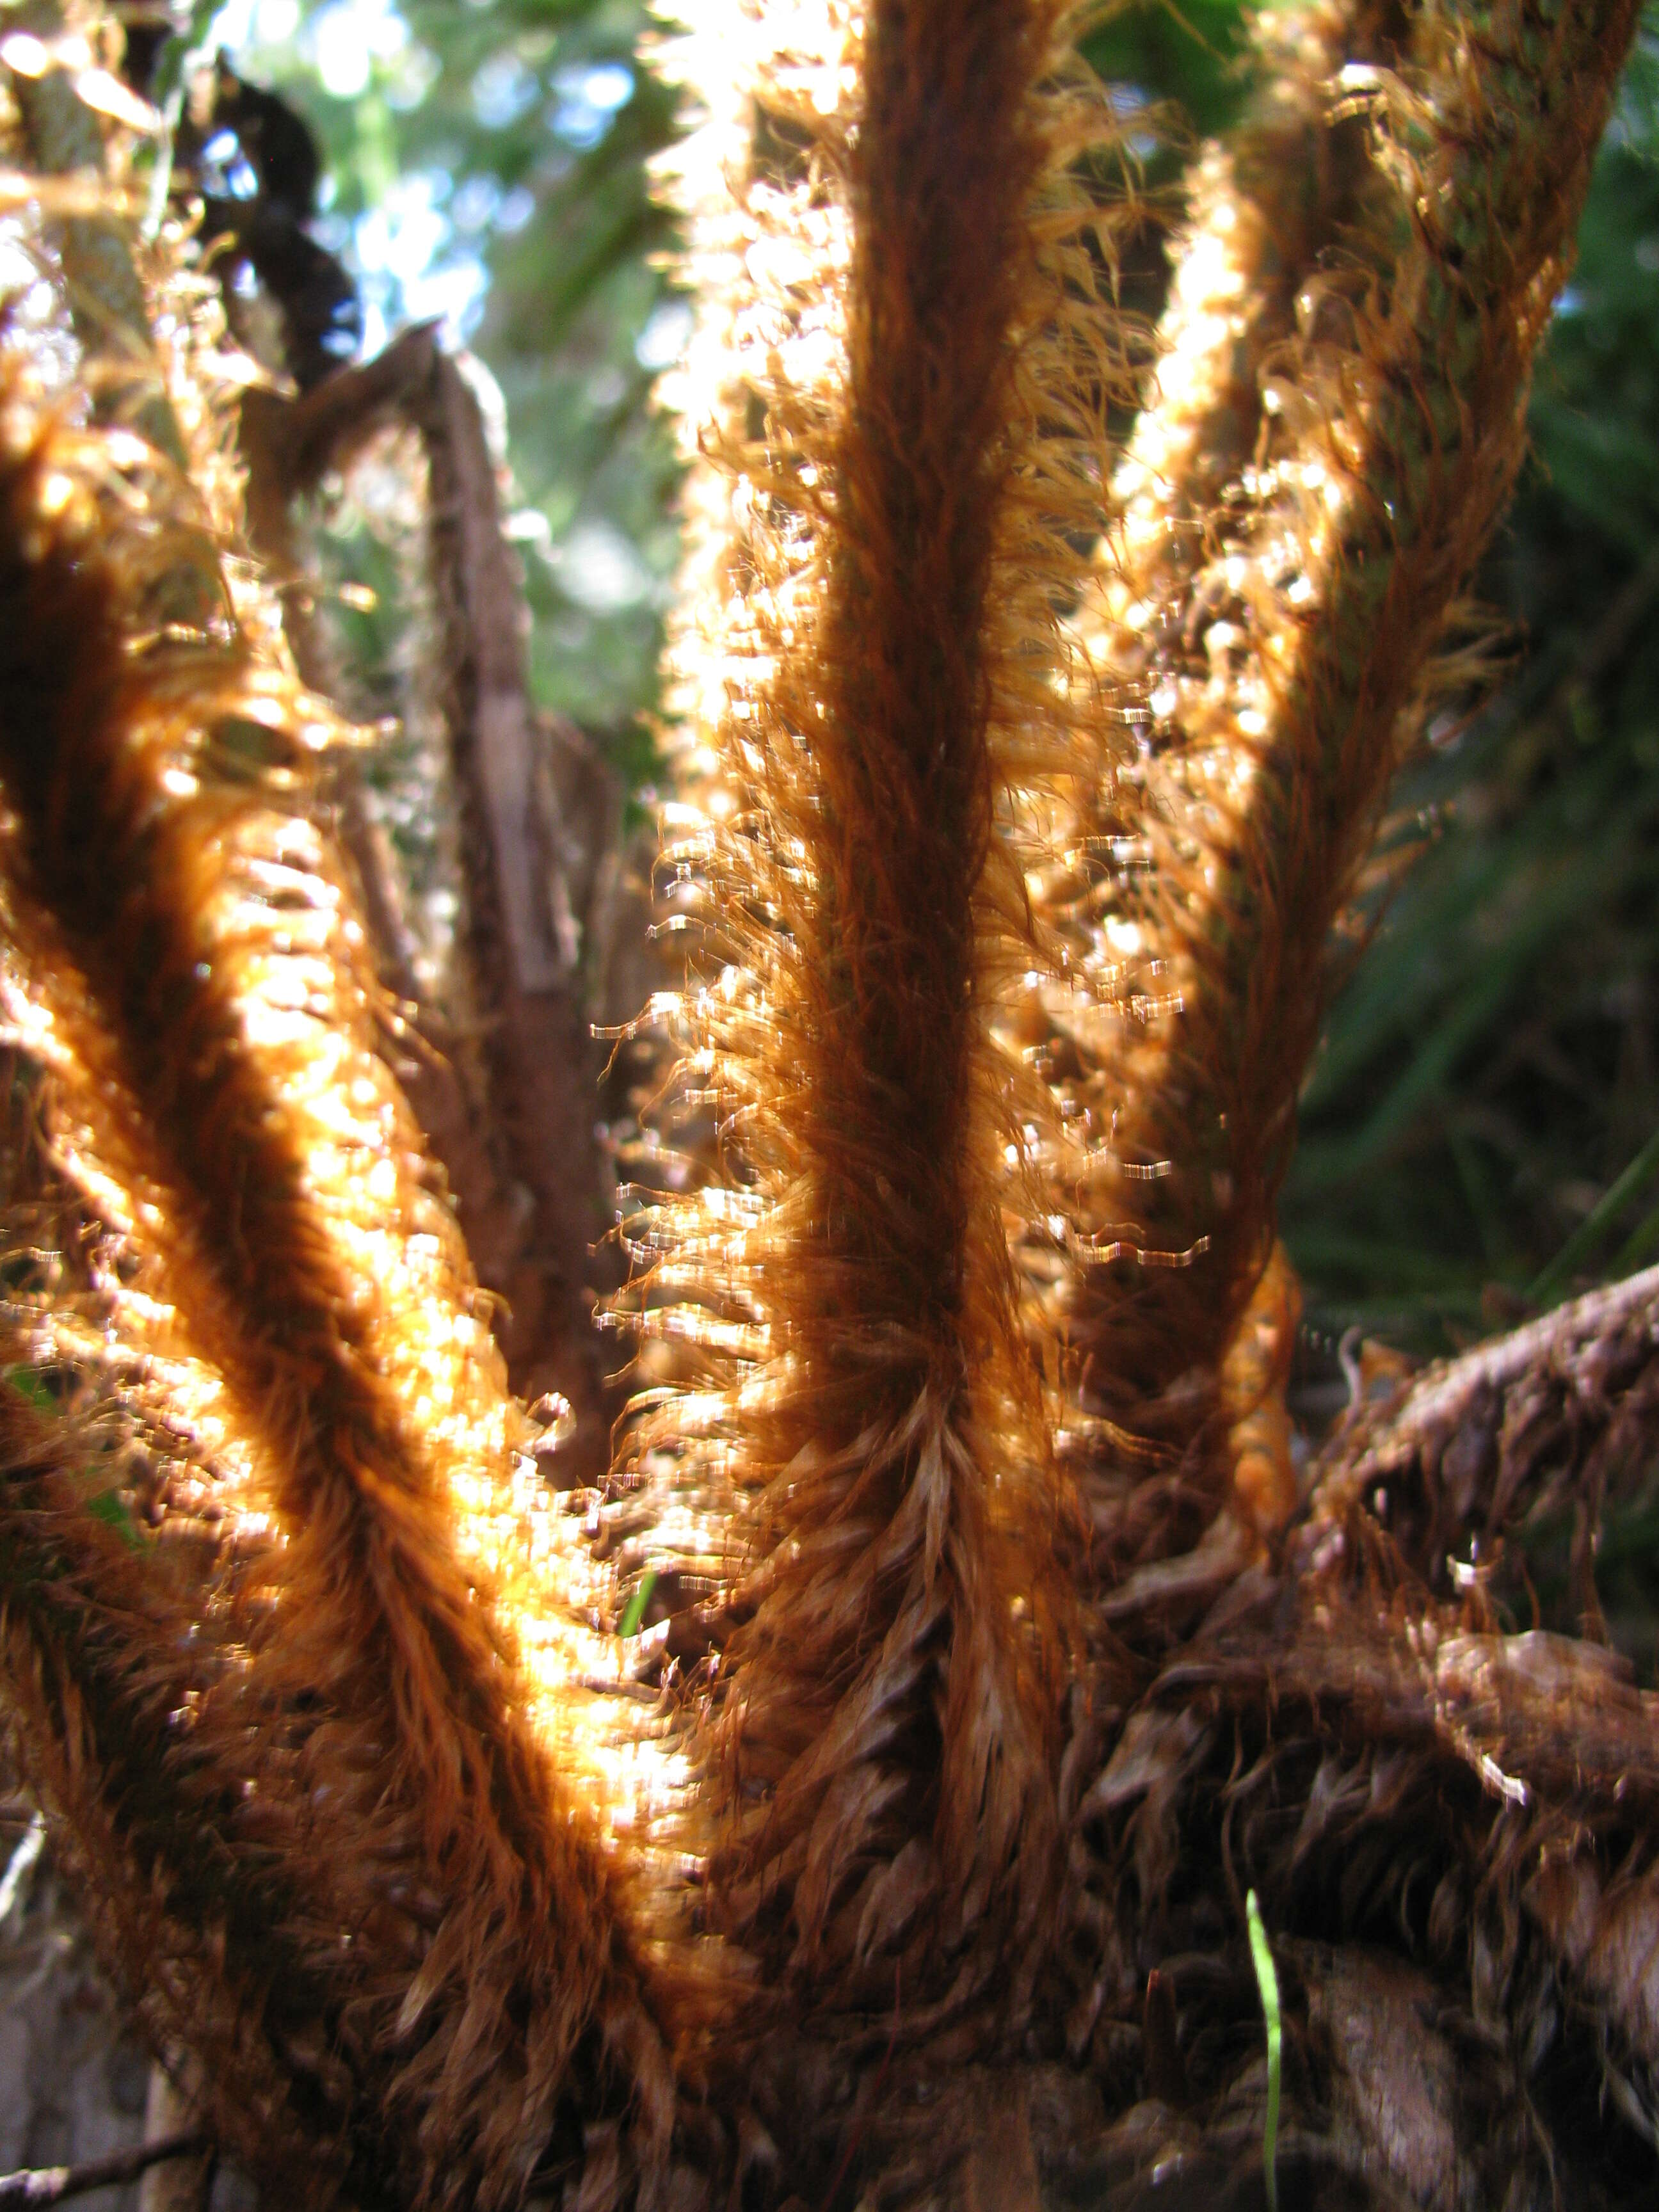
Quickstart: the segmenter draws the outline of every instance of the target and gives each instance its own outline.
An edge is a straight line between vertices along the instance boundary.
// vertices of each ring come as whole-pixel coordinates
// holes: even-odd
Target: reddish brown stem
[[[530,702],[521,574],[501,532],[495,468],[473,389],[429,325],[408,331],[372,362],[338,372],[295,404],[251,393],[243,410],[252,530],[266,557],[295,568],[291,506],[391,422],[407,422],[420,436],[428,461],[432,597],[441,633],[438,655],[442,703],[462,816],[463,941],[477,1016],[483,1096],[473,1093],[441,1016],[419,1007],[394,890],[349,764],[343,768],[342,827],[362,880],[388,982],[416,1006],[421,1034],[398,1069],[419,1118],[449,1176],[482,1280],[506,1301],[496,1324],[514,1387],[527,1398],[554,1389],[570,1399],[579,1425],[565,1468],[594,1479],[605,1462],[614,1405],[591,1316],[593,1296],[617,1279],[604,1243],[615,1223],[612,1178],[596,1135],[593,1100],[600,1064],[590,1029],[578,899],[562,898],[574,921],[562,932],[555,903],[570,876],[566,846],[609,843],[619,808],[607,780],[574,729],[551,730]],[[308,678],[325,684],[327,672],[291,594],[287,617]]]

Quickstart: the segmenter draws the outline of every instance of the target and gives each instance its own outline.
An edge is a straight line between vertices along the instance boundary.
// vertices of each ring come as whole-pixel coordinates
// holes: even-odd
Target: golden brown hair
[[[295,678],[271,602],[238,550],[223,429],[198,383],[60,319],[51,343],[0,332],[0,966],[12,1064],[0,1592],[16,1745],[78,1861],[107,1951],[161,2043],[200,2053],[210,2118],[265,2179],[303,2202],[507,2205],[1035,2202],[1040,2176],[1097,2184],[1188,2125],[1176,2005],[1160,1962],[1202,1957],[1215,2031],[1186,2057],[1245,2049],[1236,1842],[1277,1912],[1294,1910],[1304,1859],[1369,1845],[1329,1917],[1372,1941],[1408,1844],[1436,1904],[1422,1955],[1468,1983],[1489,2056],[1536,2026],[1519,1959],[1524,1871],[1544,1852],[1584,1870],[1590,1932],[1528,1889],[1547,1975],[1612,1987],[1609,1935],[1647,1881],[1652,1777],[1616,1778],[1606,1746],[1643,1705],[1606,1682],[1582,1702],[1608,1725],[1568,1773],[1557,1690],[1568,1663],[1432,1598],[1349,1480],[1286,1535],[1284,1372],[1296,1289],[1272,1231],[1334,921],[1352,888],[1428,682],[1429,655],[1510,484],[1530,364],[1633,21],[1631,0],[1497,0],[1404,14],[1365,0],[1264,21],[1263,83],[1231,159],[1207,157],[1182,241],[1146,413],[1121,455],[1108,424],[1146,370],[1116,257],[1138,217],[1109,106],[1059,0],[877,0],[735,12],[746,56],[678,160],[695,269],[712,283],[688,380],[699,460],[676,649],[684,791],[670,817],[700,934],[670,1011],[692,1158],[633,1233],[650,1261],[626,1300],[657,1362],[607,1500],[544,1480],[443,1187],[392,1068],[385,997],[318,762],[352,740]],[[688,1674],[647,1680],[583,1528],[629,1498],[713,1586],[670,1623]],[[158,288],[114,185],[88,218]],[[1346,1683],[1327,1644],[1334,1607],[1355,1613]]]
[[[1053,1169],[1078,1242],[1048,1310],[1079,1360],[1077,1447],[1094,1492],[1105,1589],[1136,1563],[1194,1543],[1230,1482],[1219,1364],[1272,1250],[1273,1201],[1294,1145],[1296,1096],[1325,1004],[1329,938],[1375,836],[1391,776],[1423,724],[1435,650],[1519,465],[1530,361],[1565,270],[1627,16],[1573,11],[1540,30],[1525,9],[1425,8],[1399,21],[1387,9],[1270,17],[1263,32],[1279,65],[1233,159],[1206,162],[1174,273],[1154,390],[1118,477],[1119,510],[1079,621],[1101,653],[1142,686],[1137,757],[1090,793],[1073,835],[1093,871],[1061,881],[1059,902],[1087,982],[1059,1002],[1048,1059],[1069,1133]]]
[[[0,775],[6,810],[7,974],[15,1024],[46,1072],[51,1171],[107,1246],[83,1319],[104,1340],[82,1358],[94,1455],[136,1419],[161,1457],[153,1505],[166,1528],[175,1484],[221,1531],[204,1590],[183,1589],[86,1510],[71,1418],[9,1407],[21,1540],[8,1554],[8,1632],[32,1712],[31,1771],[92,1850],[112,1940],[173,2038],[225,2021],[221,2097],[283,2095],[295,2175],[319,2147],[354,2196],[513,2198],[565,2097],[633,2114],[649,2160],[661,2160],[672,2100],[667,2057],[590,1803],[604,1802],[581,1722],[582,1637],[558,1602],[530,1595],[532,1565],[558,1551],[458,1236],[379,1048],[380,1005],[350,896],[303,798],[322,721],[222,584],[217,546],[167,465],[125,433],[85,432],[33,392],[14,358],[4,401],[9,446],[0,465]],[[178,1438],[161,1434],[167,1403],[196,1417]]]
[[[684,1012],[691,1066],[720,1123],[726,1174],[678,1212],[655,1289],[699,1299],[704,1340],[734,1346],[738,1374],[720,1400],[670,1401],[647,1440],[682,1436],[692,1410],[733,1499],[740,1625],[725,1650],[714,1718],[730,1814],[714,1833],[712,1880],[731,1926],[798,1975],[832,1973],[848,1999],[974,1988],[1037,1927],[1054,1876],[1055,1695],[1072,1631],[1041,1376],[1018,1338],[1005,1224],[1006,1152],[1039,1102],[994,1027],[1011,979],[1047,957],[1024,902],[1021,837],[1032,811],[1073,762],[1075,738],[1053,677],[1064,658],[1055,612],[1083,580],[1071,540],[1096,515],[1108,400],[1122,377],[1100,248],[1114,234],[1085,186],[1087,161],[1111,120],[1066,61],[1062,11],[994,6],[874,6],[854,42],[856,95],[800,98],[796,178],[725,173],[700,222],[705,254],[749,229],[750,263],[783,273],[770,356],[753,344],[716,450],[740,534],[693,557],[728,579],[722,629],[682,641],[681,678],[711,757],[703,811],[682,849],[708,857],[716,902],[698,989]],[[847,29],[825,10],[816,65],[834,83]],[[779,105],[781,68],[756,97]]]

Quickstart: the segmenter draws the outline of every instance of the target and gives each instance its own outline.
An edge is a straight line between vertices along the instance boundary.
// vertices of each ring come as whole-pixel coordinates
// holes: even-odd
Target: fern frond
[[[1051,957],[1027,909],[1024,866],[1082,760],[1068,695],[1084,685],[1060,634],[1107,472],[1106,409],[1127,383],[1128,340],[1110,295],[1115,223],[1088,169],[1114,142],[1109,111],[1068,55],[1063,9],[888,3],[857,27],[825,10],[811,48],[769,55],[753,95],[792,178],[765,173],[732,109],[713,126],[720,185],[694,238],[694,258],[725,264],[714,402],[697,425],[717,462],[693,487],[694,574],[718,621],[680,646],[702,811],[672,853],[713,886],[700,982],[681,1013],[695,1094],[719,1120],[724,1174],[672,1213],[647,1316],[733,1359],[724,1393],[672,1398],[639,1448],[717,1465],[736,1509],[735,1630],[723,1652],[716,1708],[726,1812],[712,1838],[711,1881],[728,1923],[766,1957],[884,2005],[898,1974],[906,2008],[973,1989],[1042,1923],[1056,1840],[1050,1779],[1069,1613],[1066,1511],[1051,1461],[1042,1376],[1019,1340],[1004,1212],[1045,1103],[1003,1041],[1004,1016]]]
[[[1469,2023],[1430,2039],[1443,2075],[1479,2046],[1441,2195],[1491,2202],[1481,2111],[1508,2114],[1491,2166],[1519,2189],[1570,2146],[1548,2104],[1654,2060],[1650,2007],[1622,1965],[1652,1929],[1653,1703],[1585,1645],[1503,1634],[1479,1576],[1449,1605],[1371,1500],[1380,1458],[1431,1502],[1448,1424],[1486,1454],[1498,1404],[1560,1418],[1549,1346],[1603,1365],[1576,1474],[1594,1485],[1646,1414],[1650,1286],[1565,1320],[1354,1428],[1295,1523],[1282,1389],[1297,1292],[1272,1224],[1330,939],[1429,684],[1426,660],[1516,465],[1523,399],[1635,0],[1364,1],[1263,19],[1267,84],[1233,153],[1203,165],[1150,411],[1116,469],[1110,434],[1146,368],[1115,274],[1135,192],[1108,100],[1077,64],[1070,0],[812,0],[692,33],[682,62],[712,87],[705,129],[676,156],[708,308],[691,358],[690,613],[677,645],[684,781],[665,862],[697,949],[673,1005],[684,1153],[632,1226],[643,1395],[590,1534],[540,1478],[442,1182],[389,1065],[390,1008],[321,793],[319,763],[349,738],[295,679],[270,596],[228,548],[237,491],[222,420],[123,312],[118,349],[68,312],[68,252],[32,230],[50,329],[0,330],[0,994],[10,1077],[0,1302],[0,1631],[15,1747],[93,1892],[99,1933],[159,2041],[195,2046],[212,2124],[274,2188],[319,2204],[510,2207],[548,2190],[591,2212],[842,2201],[904,2208],[1112,2196],[1178,2143],[1200,2189],[1256,2121],[1245,1888],[1260,1891],[1285,1970],[1286,2168],[1400,2179],[1326,2000],[1385,1925],[1419,1989]],[[476,904],[506,1017],[546,919],[529,847],[483,856]],[[517,721],[473,781],[479,820],[526,781],[523,673],[500,544],[488,655]],[[646,1571],[677,1585],[658,1684],[592,1556],[627,1516]],[[1570,1477],[1511,1431],[1488,1525]],[[175,368],[198,341],[166,241],[143,275]],[[349,408],[437,359],[410,343],[319,406]],[[131,254],[125,201],[41,192]],[[1604,2073],[1548,2050],[1591,2003]]]
[[[582,1689],[594,1651],[560,1597],[575,1560],[534,1474],[458,1236],[379,1047],[381,1012],[353,903],[306,801],[330,720],[271,653],[269,611],[231,600],[216,542],[170,465],[125,429],[78,427],[12,352],[0,367],[0,786],[4,789],[5,977],[15,1036],[46,1073],[46,1141],[113,1258],[100,1286],[113,1418],[140,1417],[162,1360],[201,1376],[204,1421],[217,1428],[228,1531],[250,1538],[194,1589],[129,1555],[64,1471],[76,1432],[16,1434],[3,1509],[8,1632],[19,1669],[29,1765],[94,1858],[118,1943],[204,2055],[216,2117],[256,2166],[295,2168],[294,2103],[356,2201],[512,2202],[568,2100],[619,2125],[621,2172],[661,2169],[674,2107],[665,2027],[604,1824],[626,1819],[628,1736]],[[73,1346],[29,1325],[27,1299],[11,1318],[17,1357],[56,1368]],[[217,1838],[204,1878],[198,1814]],[[270,2077],[287,2080],[288,2121],[273,2107]]]
[[[1142,747],[1094,817],[1098,890],[1080,902],[1089,939],[1058,1079],[1079,1140],[1056,1169],[1075,1246],[1052,1310],[1080,1364],[1078,1444],[1093,1484],[1104,1579],[1193,1544],[1227,1498],[1231,1463],[1218,1368],[1272,1247],[1274,1196],[1293,1148],[1296,1097],[1324,1006],[1328,939],[1368,852],[1393,772],[1419,726],[1431,652],[1507,494],[1522,451],[1528,368],[1568,263],[1591,157],[1632,27],[1628,7],[1540,9],[1500,6],[1264,19],[1272,50],[1297,58],[1286,111],[1310,152],[1285,176],[1255,155],[1275,142],[1282,91],[1243,156],[1209,163],[1172,291],[1159,395],[1119,481],[1126,507],[1085,625],[1098,624],[1115,663],[1146,686]],[[1297,194],[1323,177],[1341,187],[1301,214]],[[1240,1502],[1234,1553],[1253,1542],[1251,1510]],[[1128,1437],[1169,1472],[1149,1485]],[[1363,121],[1370,152],[1357,167],[1350,134]]]

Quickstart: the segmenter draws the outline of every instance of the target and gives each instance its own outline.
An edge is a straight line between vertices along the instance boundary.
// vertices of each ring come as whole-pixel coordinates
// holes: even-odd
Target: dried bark
[[[1362,1502],[1389,1528],[1401,1553],[1427,1582],[1439,1582],[1454,1547],[1473,1547],[1474,1558],[1490,1562],[1521,1522],[1564,1504],[1574,1505],[1586,1545],[1609,1501],[1647,1474],[1659,1427],[1659,1269],[1650,1269],[1564,1305],[1505,1337],[1389,1387],[1374,1387],[1368,1401],[1354,1407],[1320,1455],[1308,1516],[1313,1529],[1338,1528]],[[1589,1633],[1597,1626],[1587,1551],[1580,1565]]]

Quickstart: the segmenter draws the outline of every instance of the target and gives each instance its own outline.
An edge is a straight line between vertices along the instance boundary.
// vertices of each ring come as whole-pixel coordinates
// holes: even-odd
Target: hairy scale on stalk
[[[1134,211],[1106,182],[1127,173],[1109,102],[1071,58],[1068,10],[872,7],[861,27],[839,10],[759,16],[738,70],[723,38],[670,49],[709,116],[674,162],[705,313],[674,400],[704,464],[691,473],[686,612],[672,659],[684,721],[681,789],[697,804],[670,856],[705,884],[704,982],[680,1012],[695,1097],[718,1122],[720,1170],[651,1232],[667,1243],[647,1312],[680,1329],[694,1298],[704,1345],[737,1356],[726,1390],[670,1398],[639,1437],[642,1455],[684,1443],[718,1470],[744,1621],[726,1647],[708,1734],[733,1809],[711,1869],[714,1898],[734,1932],[803,1974],[834,1970],[851,2002],[891,1986],[891,1932],[908,1924],[896,1972],[911,1997],[970,1990],[1033,1939],[1053,1885],[1053,1714],[1075,1632],[1064,1561],[1073,1532],[1048,1448],[1043,1380],[1018,1340],[1005,1216],[1022,1200],[1006,1169],[1048,1103],[1000,1031],[999,1012],[1034,966],[1056,974],[1054,941],[1035,926],[1024,881],[1060,788],[1109,757],[1109,688],[1062,630],[1110,466],[1106,412],[1130,390],[1129,342],[1109,303],[1118,246]]]
[[[1096,579],[1077,616],[1093,655],[1143,687],[1138,753],[1127,772],[1090,786],[1045,896],[1088,984],[1055,1000],[1048,1054],[1067,1139],[1050,1164],[1085,1264],[1051,1273],[1044,1315],[1079,1357],[1068,1454],[1089,1492],[1109,1609],[1133,1610],[1139,1562],[1173,1595],[1217,1590],[1295,1504],[1284,1470],[1233,1492],[1237,1446],[1224,1361],[1272,1253],[1273,1200],[1293,1144],[1296,1095],[1327,996],[1331,934],[1374,838],[1392,775],[1459,662],[1436,659],[1522,456],[1529,362],[1565,267],[1605,106],[1605,57],[1628,27],[1585,12],[1381,8],[1297,11],[1262,26],[1277,66],[1231,145],[1203,162],[1161,337],[1155,392],[1125,453]]]
[[[343,733],[285,665],[275,611],[245,572],[233,600],[219,554],[234,531],[195,489],[227,487],[222,417],[188,424],[190,476],[124,429],[81,425],[15,341],[4,353],[4,631],[0,650],[0,769],[5,788],[7,993],[16,1042],[33,1061],[46,1139],[19,1131],[61,1258],[9,1308],[18,1356],[58,1376],[69,1424],[147,1443],[150,1513],[175,1540],[136,1555],[83,1510],[45,1413],[8,1406],[16,1473],[7,1624],[27,1771],[90,1856],[106,1937],[167,2044],[220,2035],[209,2109],[230,2136],[240,2106],[268,2114],[263,2160],[309,2192],[328,2174],[349,2192],[486,2202],[514,2197],[576,2069],[658,2137],[672,2107],[667,2063],[617,1917],[620,1877],[599,1824],[625,1825],[638,1747],[599,1722],[571,1543],[537,1482],[459,1239],[380,1049],[387,1018],[351,894],[306,802],[319,747]],[[99,363],[102,399],[115,420],[155,392],[144,373]],[[188,283],[172,295],[180,318],[208,313]]]
[[[1588,2153],[1524,2120],[1549,2007],[1597,2006],[1600,2081],[1650,2080],[1659,2050],[1621,1958],[1655,1919],[1653,1706],[1585,1647],[1499,1635],[1477,1591],[1448,1603],[1368,1508],[1372,1431],[1297,1506],[1281,1398],[1297,1297],[1272,1217],[1336,918],[1426,690],[1434,648],[1516,465],[1525,385],[1633,16],[1625,0],[1310,7],[1263,19],[1256,100],[1229,151],[1203,157],[1157,345],[1118,307],[1134,170],[1059,0],[709,8],[665,52],[703,111],[671,164],[703,315],[677,392],[691,461],[667,872],[695,938],[689,987],[655,1009],[678,1043],[690,1182],[629,1224],[644,1265],[620,1304],[656,1362],[592,1521],[538,1468],[434,1158],[392,1074],[398,1028],[320,780],[351,735],[295,679],[273,596],[243,556],[216,313],[175,230],[146,257],[132,235],[123,125],[102,122],[106,182],[0,184],[51,307],[0,332],[0,977],[13,1056],[3,1357],[33,1386],[0,1389],[3,1624],[15,1746],[84,1878],[100,1940],[159,2045],[199,2054],[208,2121],[271,2188],[312,2203],[506,2206],[558,2191],[584,2211],[811,2200],[1018,2204],[1190,2154],[1256,2124],[1239,1863],[1295,1972],[1286,2142],[1310,2159],[1319,2113],[1364,2105],[1331,2009],[1383,1929],[1458,2103],[1443,2203],[1492,2201]],[[702,1586],[669,1624],[685,1674],[644,1680],[598,1551],[618,1498]],[[71,211],[139,256],[151,328],[121,356],[73,315]],[[1393,2137],[1355,2118],[1318,2155],[1395,2185]],[[4,116],[12,170],[32,162],[22,108]]]

